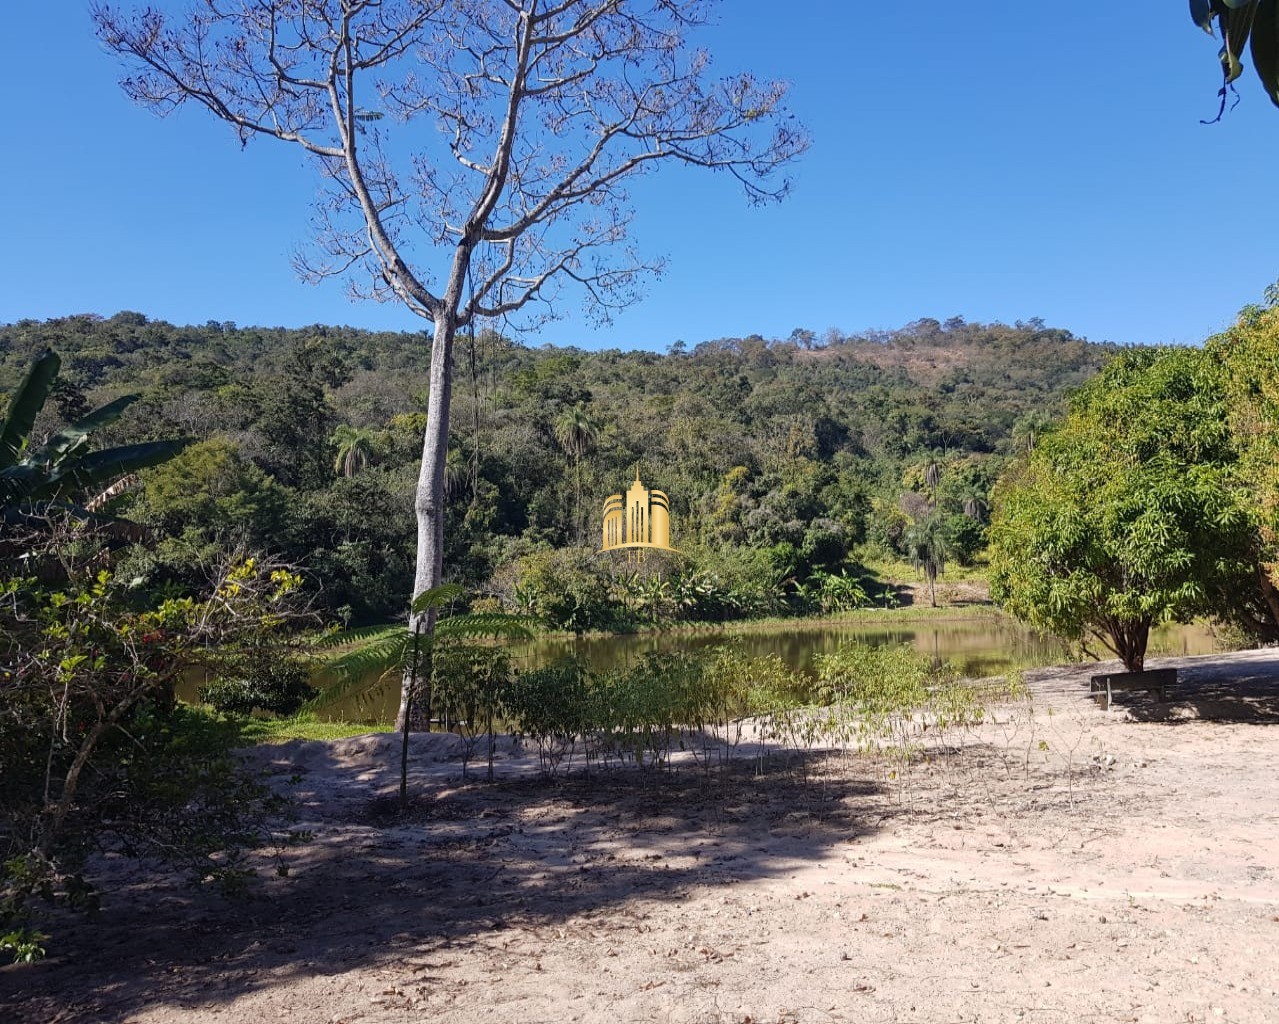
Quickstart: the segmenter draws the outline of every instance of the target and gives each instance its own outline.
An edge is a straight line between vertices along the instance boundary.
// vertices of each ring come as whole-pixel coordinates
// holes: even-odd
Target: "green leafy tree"
[[[1279,312],[1272,293],[1270,309],[1247,308],[1228,331],[1208,341],[1206,354],[1219,368],[1226,398],[1230,427],[1240,456],[1235,474],[1258,518],[1256,590],[1237,590],[1236,619],[1249,633],[1269,643],[1279,639]]]
[[[143,472],[128,516],[151,532],[150,542],[131,546],[117,567],[120,574],[154,585],[164,581],[194,592],[206,586],[208,569],[238,551],[271,549],[283,552],[292,517],[293,495],[244,456],[237,445],[223,436],[194,443],[166,463]]]
[[[1151,626],[1220,611],[1220,594],[1247,582],[1255,530],[1252,515],[1239,499],[1232,482],[1234,451],[1221,389],[1203,354],[1194,350],[1144,351],[1121,355],[1079,392],[1063,425],[1047,435],[997,484],[991,533],[991,595],[1012,614],[1038,628],[1086,645],[1094,640],[1118,656],[1129,671],[1142,671]]]
[[[329,464],[324,439],[330,435],[334,415],[325,393],[322,372],[304,361],[288,367],[288,372],[259,380],[252,389],[259,412],[253,427],[260,446],[255,456],[274,477],[286,485],[302,489],[316,489],[324,486],[329,480]]]
[[[485,340],[479,395],[487,414],[481,453],[469,437],[452,436],[445,479],[449,489],[445,557],[451,579],[512,597],[508,578],[523,557],[573,538],[574,467],[554,437],[555,416],[581,402],[599,423],[622,424],[581,459],[583,512],[589,513],[592,470],[622,485],[639,457],[667,467],[672,509],[686,551],[697,551],[698,581],[675,600],[681,617],[720,619],[800,611],[796,588],[814,573],[852,573],[846,556],[868,540],[867,557],[906,558],[901,536],[928,505],[924,473],[931,451],[947,450],[935,501],[952,544],[947,565],[981,560],[986,525],[963,514],[967,496],[987,494],[1029,411],[1064,410],[1064,395],[1098,370],[1112,350],[1058,333],[1033,332],[1000,325],[967,324],[933,335],[912,327],[855,338],[832,331],[821,352],[792,351],[791,342],[723,339],[670,358],[647,352],[587,352]],[[143,395],[118,423],[92,438],[97,446],[158,439],[181,428],[210,446],[138,475],[143,482],[110,507],[150,530],[149,543],[130,548],[120,576],[202,585],[204,569],[237,543],[277,552],[324,583],[316,599],[360,625],[382,622],[406,607],[413,585],[417,539],[414,500],[427,415],[425,395],[405,395],[403,382],[420,362],[421,333],[360,331],[350,328],[242,329],[229,324],[183,327],[131,315],[0,325],[0,387],[6,404],[34,358],[50,344],[64,357],[61,375],[85,394],[57,414],[53,395],[33,428],[38,440],[123,392]],[[389,428],[387,452],[352,478],[333,474],[334,449],[324,443],[336,423]],[[324,413],[313,429],[285,432],[266,414],[279,397],[283,408]],[[948,422],[959,412],[987,423],[987,439],[960,440]],[[286,376],[311,381],[297,407],[277,386]],[[293,489],[274,471],[304,466],[307,483]],[[324,367],[336,361],[354,369],[346,384]],[[622,608],[599,628],[616,628],[628,621]],[[916,505],[898,504],[904,486]]]
[[[268,541],[278,537],[284,524],[290,493],[279,487],[272,478],[243,456],[238,446],[224,437],[195,443],[166,464],[144,473],[135,509],[136,518],[157,529],[174,534],[193,529],[213,535],[229,536],[233,541]]]
[[[377,466],[352,477],[337,477],[326,490],[307,493],[289,516],[289,556],[305,564],[322,586],[322,601],[350,618],[350,624],[361,626],[387,622],[401,613],[412,586],[413,566],[412,468]]]
[[[557,550],[539,551],[520,558],[505,576],[512,577],[509,584],[502,588],[515,606],[519,607],[551,628],[581,632],[594,629],[605,629],[627,624],[628,617],[625,602],[614,596],[608,563],[576,547]]]

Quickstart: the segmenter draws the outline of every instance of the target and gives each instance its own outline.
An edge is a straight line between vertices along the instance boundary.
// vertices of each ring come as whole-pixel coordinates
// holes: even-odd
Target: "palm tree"
[[[90,519],[93,515],[82,502],[99,507],[115,495],[114,488],[141,469],[157,465],[174,457],[191,442],[187,439],[172,439],[92,451],[88,450],[93,432],[116,421],[139,396],[125,395],[87,414],[37,447],[32,447],[31,432],[38,416],[54,387],[62,359],[48,348],[37,359],[18,388],[0,425],[0,521],[26,519],[58,506]]]
[[[1034,450],[1041,434],[1051,425],[1052,421],[1038,410],[1025,413],[1014,422],[1011,432],[1014,450],[1023,450],[1029,452]]]
[[[911,525],[904,535],[904,542],[908,556],[916,570],[924,573],[928,581],[931,607],[936,608],[935,582],[939,574],[944,572],[948,546],[940,517],[933,514]]]
[[[564,411],[555,422],[555,436],[562,448],[574,461],[576,487],[575,528],[579,545],[583,539],[581,504],[581,457],[590,450],[599,434],[599,426],[588,414],[583,403],[579,403],[573,407]]]
[[[462,452],[458,448],[450,447],[446,455],[444,483],[445,497],[450,500],[459,494],[470,478],[471,468]]]
[[[931,491],[932,505],[937,506],[937,494],[942,474],[941,461],[944,456],[934,452],[924,470],[924,481]]]
[[[333,432],[329,442],[337,449],[333,467],[335,474],[346,477],[352,477],[375,461],[382,451],[382,436],[380,432],[367,428],[359,428],[346,424],[340,424]]]
[[[986,497],[978,489],[973,489],[962,499],[962,511],[965,516],[979,523],[984,523],[989,507]]]

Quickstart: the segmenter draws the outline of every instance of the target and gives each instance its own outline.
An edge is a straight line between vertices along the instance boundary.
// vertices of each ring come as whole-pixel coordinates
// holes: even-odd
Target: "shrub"
[[[909,756],[916,730],[932,727],[964,726],[981,720],[983,711],[980,697],[970,684],[957,678],[953,669],[906,644],[874,646],[845,642],[832,654],[816,658],[818,698],[832,709],[824,727],[832,739],[864,749],[877,749],[887,741],[902,760]]]
[[[227,751],[234,741],[235,727],[176,704],[172,688],[184,670],[211,651],[216,653],[287,623],[298,577],[249,559],[228,569],[207,599],[165,599],[152,609],[138,609],[135,595],[104,570],[91,578],[73,577],[57,588],[43,588],[34,579],[0,579],[0,668],[5,684],[0,690],[0,857],[0,932],[11,955],[34,956],[39,944],[29,931],[31,900],[40,895],[85,905],[91,889],[80,874],[88,850],[105,847],[128,853],[151,851],[190,862],[200,875],[233,883],[241,876],[233,853],[253,830],[243,827],[247,814],[263,806],[265,792],[240,776]]]
[[[502,712],[520,731],[536,743],[543,771],[555,774],[566,756],[570,755],[578,740],[593,730],[594,724],[591,720],[590,678],[583,663],[572,659],[517,675],[503,693]]]
[[[923,706],[928,700],[931,685],[939,678],[930,658],[906,644],[875,646],[856,643],[843,643],[833,654],[816,656],[815,662],[818,678],[818,693],[824,702],[850,704],[873,716],[907,713]]]
[[[512,676],[509,653],[503,646],[476,642],[451,644],[437,644],[431,660],[431,706],[443,719],[458,731],[463,740],[463,776],[481,735],[489,737],[489,777],[492,778],[493,730],[503,693],[509,687]]]
[[[625,625],[625,608],[611,597],[611,581],[591,552],[585,549],[536,552],[519,560],[513,592],[515,603],[551,627],[579,632]]]
[[[504,691],[502,709],[514,728],[537,743],[544,771],[554,773],[581,743],[588,757],[615,758],[649,768],[665,763],[677,745],[692,752],[708,766],[711,752],[721,739],[731,747],[740,742],[745,720],[797,704],[805,690],[803,683],[776,657],[748,658],[733,644],[697,652],[648,653],[634,666],[593,675],[580,661],[570,660],[521,674]]]
[[[257,710],[284,717],[295,714],[319,692],[311,685],[307,666],[298,659],[267,646],[250,647],[233,653],[219,666],[219,677],[199,688],[197,695],[199,699],[226,714],[249,716]]]
[[[682,653],[659,653],[649,652],[635,666],[602,674],[593,680],[590,705],[591,720],[605,754],[614,754],[624,761],[628,758],[640,767],[660,765],[668,759],[676,729],[695,715],[692,699],[703,667],[695,657]]]

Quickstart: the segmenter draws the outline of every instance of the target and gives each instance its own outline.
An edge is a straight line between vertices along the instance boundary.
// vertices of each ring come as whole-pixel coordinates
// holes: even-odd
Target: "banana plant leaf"
[[[177,455],[191,443],[191,439],[171,439],[102,450],[72,459],[64,459],[42,480],[38,479],[27,497],[32,500],[55,499],[63,496],[70,490],[87,490],[101,487],[118,478],[165,462]]]
[[[1256,0],[1247,0],[1236,5],[1227,0],[1221,0],[1234,10],[1224,11],[1219,15],[1222,25],[1224,44],[1219,54],[1222,64],[1226,84],[1230,84],[1242,74],[1243,66],[1240,58],[1248,42],[1257,9]]]
[[[0,523],[30,525],[56,509],[85,521],[92,521],[123,536],[127,531],[120,520],[88,510],[78,503],[102,494],[112,484],[139,471],[168,461],[189,445],[192,439],[171,439],[86,452],[92,432],[116,421],[139,396],[125,395],[93,411],[34,449],[30,448],[30,433],[51,392],[62,362],[59,356],[47,348],[34,362],[14,396],[0,430]]]
[[[128,407],[138,400],[139,394],[123,396],[91,412],[80,420],[56,434],[45,444],[28,456],[30,461],[52,464],[72,453],[86,442],[93,431],[115,422]]]
[[[41,467],[23,463],[8,466],[0,470],[0,509],[9,510],[31,500],[35,490],[45,475]]]
[[[52,386],[61,366],[61,359],[51,350],[46,349],[37,359],[26,375],[13,396],[0,433],[0,470],[7,469],[17,464],[39,413],[52,390]]]
[[[1224,114],[1228,96],[1244,69],[1242,58],[1245,48],[1249,49],[1256,73],[1272,102],[1279,106],[1279,0],[1189,0],[1190,15],[1195,24],[1213,35],[1213,21],[1219,22],[1223,41],[1218,56],[1222,71],[1221,108],[1212,123],[1219,121]]]

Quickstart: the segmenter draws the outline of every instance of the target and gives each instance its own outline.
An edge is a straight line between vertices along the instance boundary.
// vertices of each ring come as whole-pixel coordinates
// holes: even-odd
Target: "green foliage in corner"
[[[1195,23],[1209,34],[1213,35],[1213,21],[1217,21],[1221,31],[1222,45],[1218,55],[1223,75],[1222,97],[1224,102],[1227,89],[1243,73],[1242,59],[1245,49],[1250,47],[1252,60],[1258,77],[1274,104],[1279,105],[1279,2],[1275,0],[1189,0],[1191,16]]]
[[[1250,585],[1256,529],[1254,511],[1243,502],[1233,482],[1236,458],[1224,396],[1216,373],[1201,351],[1181,349],[1125,353],[1076,394],[1066,420],[1009,472],[995,491],[991,536],[991,595],[1016,617],[1065,639],[1109,648],[1132,671],[1142,670],[1150,627],[1217,611],[1222,593]]]

